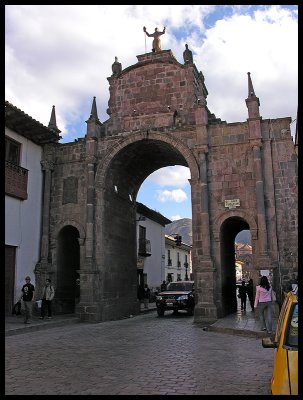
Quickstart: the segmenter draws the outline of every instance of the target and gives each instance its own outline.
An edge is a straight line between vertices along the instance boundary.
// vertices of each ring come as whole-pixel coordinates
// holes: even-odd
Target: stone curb
[[[268,333],[261,331],[260,332],[244,329],[231,328],[223,327],[219,327],[210,325],[207,329],[209,331],[224,333],[234,335],[244,336],[251,337],[261,338],[268,337]]]
[[[22,326],[22,322],[20,320],[20,326],[15,327],[6,329],[5,332],[5,336],[11,336],[21,334],[38,331],[53,328],[59,327],[71,324],[82,323],[77,317],[74,317],[65,319],[58,320],[33,322],[32,324],[24,326]],[[151,312],[156,310],[155,306],[149,308],[140,310],[140,314],[139,315]]]
[[[75,317],[76,318],[67,319],[59,321],[48,321],[44,323],[36,324],[34,323],[28,326],[13,328],[5,330],[5,336],[10,336],[27,333],[32,332],[49,329],[63,326],[71,324],[80,323],[79,319]]]

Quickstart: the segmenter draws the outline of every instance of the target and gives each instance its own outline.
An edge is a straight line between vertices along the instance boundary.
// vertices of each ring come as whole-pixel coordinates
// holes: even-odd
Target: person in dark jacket
[[[246,304],[247,296],[247,292],[245,284],[245,282],[243,279],[241,286],[239,288],[239,295],[241,302],[241,310],[247,311],[246,310]]]
[[[248,297],[252,311],[254,311],[254,303],[253,286],[253,279],[249,279],[248,284],[246,287]]]
[[[161,291],[165,291],[167,287],[167,285],[165,281],[164,279],[161,285]]]
[[[25,278],[26,284],[23,285],[22,289],[22,293],[21,297],[23,301],[25,311],[24,318],[24,323],[26,324],[30,323],[30,321],[32,318],[32,309],[34,298],[34,293],[35,289],[34,285],[30,283],[32,279],[28,276]]]

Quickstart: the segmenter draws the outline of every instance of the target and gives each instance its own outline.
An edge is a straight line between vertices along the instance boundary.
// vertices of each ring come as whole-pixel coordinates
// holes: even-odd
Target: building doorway
[[[78,240],[79,236],[78,230],[74,227],[69,225],[60,230],[57,241],[57,271],[56,294],[55,305],[56,309],[56,313],[60,314],[69,313],[75,313],[76,296],[78,295],[77,279],[79,279],[79,275],[77,271],[80,267],[80,248]]]
[[[223,317],[231,313],[237,312],[237,289],[236,260],[236,252],[235,239],[239,232],[243,230],[249,230],[249,224],[241,217],[234,216],[228,218],[222,223],[220,236],[221,250],[221,273],[222,295],[222,315]]]
[[[12,313],[12,309],[14,302],[14,297],[15,277],[15,270],[16,250],[16,246],[5,246],[5,315],[9,315]]]

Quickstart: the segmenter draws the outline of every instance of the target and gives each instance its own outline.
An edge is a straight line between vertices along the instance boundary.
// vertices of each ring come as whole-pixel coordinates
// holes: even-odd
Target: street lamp
[[[186,262],[185,261],[184,266],[186,271],[185,276],[185,281],[188,281],[189,280],[188,277],[187,271],[188,267],[188,263]]]

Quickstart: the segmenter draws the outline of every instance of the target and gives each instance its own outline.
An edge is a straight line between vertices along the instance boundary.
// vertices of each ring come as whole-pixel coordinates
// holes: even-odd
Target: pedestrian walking
[[[52,303],[55,293],[55,291],[50,279],[46,279],[44,289],[43,287],[42,295],[42,299],[41,314],[40,319],[44,319],[47,310],[48,319],[52,319]]]
[[[78,278],[76,279],[75,290],[75,302],[77,305],[80,301],[80,278]]]
[[[143,296],[144,302],[144,308],[147,309],[148,309],[148,305],[150,297],[150,290],[147,284],[145,284],[144,287],[144,292]]]
[[[239,295],[241,302],[241,310],[247,311],[246,310],[247,292],[245,284],[245,281],[243,280],[240,287],[239,288]]]
[[[254,304],[253,287],[253,279],[249,279],[248,283],[246,287],[247,293],[251,308],[252,311],[254,311]]]
[[[24,312],[24,323],[28,325],[31,321],[32,317],[32,307],[34,299],[34,294],[35,288],[33,284],[31,284],[31,279],[28,275],[25,279],[26,283],[23,286],[21,290],[22,292],[21,298],[23,302]]]
[[[267,333],[270,334],[272,333],[272,289],[269,283],[267,276],[262,276],[260,280],[260,284],[256,288],[256,293],[254,305],[255,309],[257,306],[260,314],[261,330],[266,331],[267,329]]]
[[[167,287],[165,280],[164,279],[161,285],[161,291],[165,291]]]

